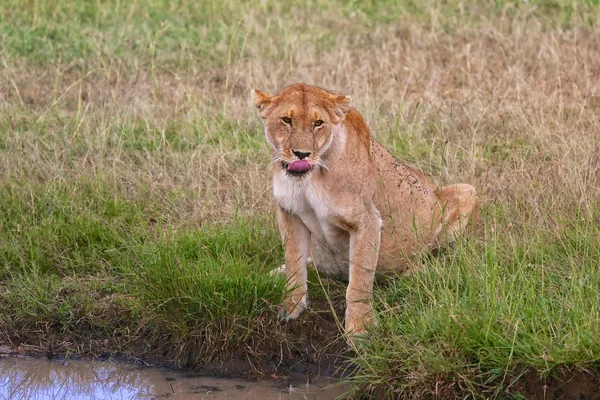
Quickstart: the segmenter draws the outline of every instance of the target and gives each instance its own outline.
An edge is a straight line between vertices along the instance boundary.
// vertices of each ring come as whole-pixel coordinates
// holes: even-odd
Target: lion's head
[[[276,159],[290,176],[302,176],[312,171],[315,167],[324,166],[324,162],[321,158],[330,147],[334,137],[336,128],[343,120],[345,115],[351,108],[351,97],[341,95],[313,86],[298,83],[287,87],[274,97],[258,90],[253,90],[253,99],[259,115],[264,121],[266,138],[273,148],[276,154]]]

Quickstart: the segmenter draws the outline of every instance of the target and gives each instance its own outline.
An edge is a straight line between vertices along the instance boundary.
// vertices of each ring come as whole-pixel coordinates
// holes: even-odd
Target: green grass
[[[241,0],[191,2],[187,1],[173,2],[153,0],[123,2],[114,0],[102,1],[25,1],[5,0],[0,5],[0,41],[4,57],[20,59],[40,65],[48,63],[73,65],[82,68],[89,62],[105,65],[111,61],[125,62],[133,66],[150,61],[153,67],[181,69],[193,67],[197,60],[202,60],[202,68],[224,67],[231,62],[231,56],[239,54],[247,41],[275,40],[280,45],[285,45],[286,37],[300,35],[307,40],[318,37],[323,51],[331,49],[342,34],[331,22],[351,18],[360,30],[384,23],[403,23],[417,18],[434,29],[453,30],[466,24],[476,25],[491,17],[505,15],[514,18],[531,18],[542,19],[550,26],[557,22],[567,26],[583,22],[588,25],[598,24],[598,2],[594,0],[581,1],[567,0],[522,2],[502,0],[493,2],[477,1],[466,7],[461,1],[361,1],[319,0],[310,2],[299,0],[282,3],[271,0],[259,3]],[[277,57],[278,53],[269,51],[266,55]],[[279,20],[285,27],[273,22]],[[259,30],[255,23],[263,24]]]
[[[0,296],[0,326],[26,342],[41,330],[46,334],[39,343],[52,343],[58,332],[80,342],[74,345],[79,347],[102,335],[113,336],[111,340],[136,340],[141,333],[150,347],[182,346],[194,340],[201,340],[204,345],[194,348],[199,360],[206,361],[237,350],[249,337],[265,335],[265,329],[275,321],[275,306],[281,301],[285,283],[266,274],[282,257],[278,235],[271,220],[238,220],[227,226],[207,224],[192,231],[179,231],[163,223],[150,203],[128,201],[124,194],[99,181],[70,183],[58,181],[43,185],[30,185],[18,181],[4,186],[0,194],[0,233],[4,239],[0,245],[0,277],[4,283]]]
[[[376,398],[387,398],[399,393],[409,398],[423,396],[434,386],[441,391],[457,385],[477,398],[495,397],[507,393],[517,394],[514,383],[531,368],[546,376],[563,367],[594,368],[600,358],[600,346],[595,338],[600,334],[600,299],[598,289],[600,282],[599,210],[595,208],[590,214],[579,210],[563,215],[560,224],[564,228],[560,233],[545,229],[534,230],[506,229],[495,231],[495,209],[487,210],[482,240],[461,241],[444,256],[426,259],[426,270],[403,279],[394,280],[378,292],[379,324],[363,342],[356,360],[361,369],[354,379],[356,393],[367,393]]]

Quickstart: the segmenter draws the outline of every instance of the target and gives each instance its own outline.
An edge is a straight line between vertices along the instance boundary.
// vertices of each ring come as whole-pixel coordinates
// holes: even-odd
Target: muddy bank
[[[212,359],[198,362],[197,350],[204,345],[191,339],[179,347],[162,344],[160,340],[152,340],[142,331],[128,337],[117,335],[107,336],[97,332],[78,332],[71,335],[48,329],[44,335],[21,336],[17,333],[10,335],[5,332],[0,332],[0,353],[22,356],[44,357],[53,360],[76,359],[89,357],[100,361],[110,359],[141,365],[183,370],[198,376],[207,376],[254,379],[275,377],[284,380],[295,373],[305,374],[309,377],[324,376],[341,378],[350,375],[353,369],[349,359],[352,355],[327,302],[317,299],[311,303],[311,307],[298,321],[278,322],[272,336],[234,344],[235,351],[216,351]],[[343,302],[335,306],[338,321],[343,321]]]
[[[583,371],[569,370],[564,370],[548,378],[541,378],[538,373],[532,371],[528,373],[520,379],[516,386],[517,390],[529,400],[552,400],[567,399],[590,400],[596,400],[600,399],[600,372],[597,370],[587,370]]]
[[[20,357],[32,356],[41,362],[50,360],[56,363],[77,363],[80,359],[118,362],[134,370],[162,367],[163,379],[168,383],[166,375],[170,374],[178,379],[203,379],[202,383],[190,383],[174,389],[178,396],[196,395],[211,388],[218,387],[221,391],[213,391],[208,398],[233,398],[237,395],[247,396],[247,392],[238,390],[235,385],[248,387],[248,382],[261,382],[272,388],[264,392],[263,388],[255,389],[258,398],[268,398],[271,389],[279,396],[287,391],[290,385],[295,389],[306,383],[319,385],[323,382],[352,376],[356,368],[349,360],[354,354],[349,350],[328,303],[324,300],[315,299],[311,303],[310,308],[299,320],[281,324],[270,340],[240,344],[237,351],[222,353],[217,359],[201,364],[195,363],[194,347],[189,344],[180,348],[167,348],[155,343],[151,345],[145,343],[141,334],[132,341],[120,341],[121,338],[98,336],[89,342],[93,344],[88,347],[78,346],[74,339],[51,331],[44,337],[13,338],[0,334],[0,358],[8,355]],[[585,371],[569,370],[565,369],[545,378],[532,371],[522,376],[508,390],[511,395],[520,395],[529,400],[550,400],[567,399],[590,400],[600,399],[600,373],[597,369]],[[452,399],[463,398],[470,390],[462,385],[460,379],[450,377],[443,382],[438,382],[423,398],[442,399]],[[336,299],[334,307],[339,321],[343,319],[343,302]],[[489,382],[476,385],[481,393],[492,393]],[[162,398],[158,394],[172,396],[161,385],[153,398]],[[308,398],[332,398],[336,397],[309,397],[316,394],[304,391]],[[214,397],[225,392],[231,397]],[[247,384],[232,383],[238,378]],[[206,377],[215,377],[214,381],[206,380]],[[507,376],[505,383],[513,380]],[[504,384],[497,382],[500,387]]]
[[[179,365],[198,374],[225,377],[258,378],[268,376],[286,377],[294,373],[306,374],[310,377],[317,376],[324,376],[342,378],[350,375],[355,370],[349,360],[354,354],[349,348],[335,320],[324,302],[313,302],[309,311],[297,321],[281,322],[283,335],[275,335],[269,340],[265,340],[252,348],[249,346],[243,347],[226,358],[222,357],[218,360],[209,362],[199,365],[194,363],[194,354],[192,348],[188,357],[188,362]],[[338,310],[338,320],[342,321],[343,311]]]

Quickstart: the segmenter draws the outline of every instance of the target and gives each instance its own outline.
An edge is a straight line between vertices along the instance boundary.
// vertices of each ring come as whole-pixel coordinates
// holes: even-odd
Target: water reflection
[[[300,384],[305,377],[298,378],[296,387],[284,388],[271,381],[251,382],[237,380],[199,377],[189,378],[175,372],[152,368],[140,368],[133,365],[112,362],[72,361],[63,362],[24,358],[0,358],[0,399],[159,399],[163,398],[176,399],[289,399],[332,399],[344,393],[345,388],[340,386],[323,388],[332,383],[326,381],[310,385]]]
[[[136,399],[153,397],[154,385],[150,378],[131,366],[124,367],[115,363],[69,362],[65,363],[45,360],[7,358],[0,361],[0,398],[13,399],[54,399],[87,398],[110,399]]]

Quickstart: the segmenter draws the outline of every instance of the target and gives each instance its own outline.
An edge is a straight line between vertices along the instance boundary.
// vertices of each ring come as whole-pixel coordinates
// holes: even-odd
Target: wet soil
[[[285,340],[268,340],[255,347],[251,353],[245,348],[231,355],[229,359],[201,365],[194,365],[192,369],[199,374],[229,377],[238,377],[253,378],[263,376],[287,376],[293,373],[303,373],[309,376],[318,376],[322,375],[341,378],[350,375],[353,371],[352,366],[348,360],[353,354],[341,333],[341,329],[332,314],[326,301],[317,299],[311,302],[310,307],[298,320],[282,322]],[[336,313],[339,321],[343,321],[344,309],[344,302],[337,302]]]
[[[572,399],[581,400],[600,400],[600,371],[588,371],[565,370],[545,379],[540,377],[536,372],[529,372],[517,383],[516,388],[519,393],[529,400],[568,400]]]
[[[37,334],[31,337],[23,335],[17,338],[0,335],[0,354],[38,357],[42,355],[49,359],[60,360],[87,357],[102,361],[109,359],[151,366],[185,370],[196,376],[215,376],[229,378],[244,378],[248,379],[269,378],[285,379],[295,373],[305,374],[310,378],[318,376],[327,376],[340,378],[350,375],[354,369],[348,360],[352,355],[342,334],[337,321],[343,321],[344,301],[335,302],[336,321],[328,302],[323,299],[314,299],[309,308],[298,320],[285,322],[279,320],[272,337],[262,338],[261,342],[240,343],[233,347],[238,350],[223,353],[211,361],[198,362],[197,347],[191,342],[178,348],[162,344],[157,340],[150,344],[145,335],[141,334],[129,341],[119,337],[94,336],[98,333],[81,334],[85,339],[86,346],[76,346],[80,339],[50,330],[44,335]]]

